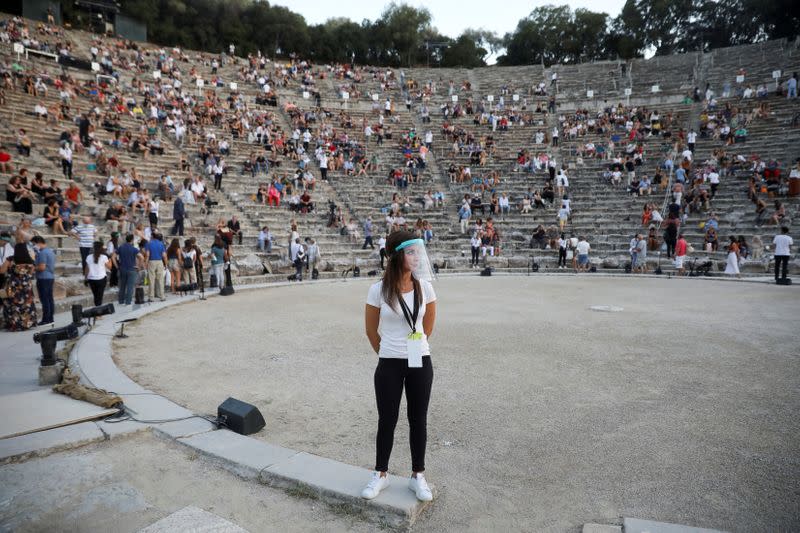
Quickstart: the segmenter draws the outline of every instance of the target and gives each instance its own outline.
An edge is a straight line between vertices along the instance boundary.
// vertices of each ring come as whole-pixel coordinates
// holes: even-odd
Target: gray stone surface
[[[201,418],[192,418],[188,419],[154,425],[152,427],[156,433],[173,438],[188,437],[202,433],[212,431],[216,429],[216,425],[208,421]]]
[[[725,532],[713,529],[709,529],[684,525],[661,522],[625,517],[623,520],[623,526],[625,533],[725,533]]]
[[[360,495],[361,491],[370,478],[370,471],[326,458],[302,452],[262,470],[261,481],[274,486],[291,487],[299,486],[310,490],[329,502],[342,503],[373,516],[380,520],[399,525],[405,522],[413,523],[419,515],[430,503],[420,502],[408,488],[408,479],[390,474],[390,486],[383,490],[379,496],[372,500],[364,500]],[[435,496],[435,488],[431,486]]]
[[[227,469],[247,479],[257,479],[261,471],[268,467],[281,462],[297,454],[296,451],[276,446],[248,437],[240,435],[225,429],[221,429],[185,438],[181,438],[177,441],[191,447],[220,462]]]
[[[65,366],[63,361],[58,360],[54,365],[39,366],[38,371],[38,384],[41,386],[51,386],[60,383],[61,379],[61,375]]]
[[[22,460],[36,456],[43,456],[61,450],[103,440],[106,438],[103,433],[93,421],[77,424],[0,440],[0,463],[16,460]]]
[[[583,524],[582,533],[622,533],[622,526],[608,525],[591,523]]]
[[[172,533],[178,531],[188,533],[248,533],[244,529],[214,514],[193,506],[188,506],[139,531],[139,533]]]

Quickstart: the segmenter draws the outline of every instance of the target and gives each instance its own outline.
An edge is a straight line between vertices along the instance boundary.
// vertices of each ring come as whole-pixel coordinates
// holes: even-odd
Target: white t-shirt
[[[782,235],[776,235],[773,240],[773,244],[775,245],[775,252],[774,252],[776,256],[790,256],[790,246],[793,245],[793,239],[788,235],[780,234]]]
[[[584,240],[577,243],[577,251],[579,255],[588,255],[590,248],[590,246],[588,242]]]
[[[395,304],[396,310],[384,301],[382,294],[382,280],[370,286],[366,303],[371,306],[380,308],[380,318],[378,332],[381,338],[379,354],[380,358],[391,358],[408,359],[406,340],[408,335],[411,331],[400,307],[399,301]],[[422,326],[427,304],[436,301],[436,295],[430,282],[420,281],[422,292],[422,301],[416,323],[416,331],[422,334],[422,355],[430,355],[430,348]],[[413,291],[402,294],[409,309],[413,312]]]
[[[86,261],[88,270],[87,279],[92,280],[100,280],[105,278],[107,273],[105,266],[109,259],[105,254],[101,254],[97,262],[95,263],[93,254],[86,258]]]

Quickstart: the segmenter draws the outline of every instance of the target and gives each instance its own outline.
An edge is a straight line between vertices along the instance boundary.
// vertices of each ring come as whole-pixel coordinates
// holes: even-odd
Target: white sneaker
[[[366,499],[373,499],[378,496],[381,491],[389,485],[388,475],[384,476],[381,476],[380,472],[374,471],[371,479],[367,485],[362,491],[361,496]]]
[[[416,494],[417,499],[421,501],[432,501],[433,497],[432,493],[422,473],[418,473],[416,477],[411,477],[409,481],[409,489]]]

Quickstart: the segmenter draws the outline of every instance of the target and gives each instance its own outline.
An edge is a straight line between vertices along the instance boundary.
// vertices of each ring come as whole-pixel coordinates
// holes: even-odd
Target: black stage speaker
[[[218,417],[223,424],[230,430],[243,435],[247,435],[259,432],[266,424],[263,417],[259,410],[254,406],[230,397],[218,406]]]
[[[792,279],[790,278],[778,278],[780,279],[776,280],[776,284],[781,285],[792,285]]]
[[[492,269],[491,267],[487,267],[483,269],[482,269],[480,273],[480,276],[491,276],[492,274]]]

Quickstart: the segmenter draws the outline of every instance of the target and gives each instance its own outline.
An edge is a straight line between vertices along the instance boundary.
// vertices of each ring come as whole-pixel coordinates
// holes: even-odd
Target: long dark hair
[[[102,241],[95,241],[93,244],[93,252],[94,264],[98,264],[100,257],[104,253],[103,245]]]
[[[399,250],[394,250],[397,246],[406,241],[419,238],[416,233],[403,230],[393,232],[389,235],[386,241],[386,249],[388,257],[387,265],[383,276],[382,293],[383,299],[396,311],[399,299],[402,295],[400,284],[405,266],[405,254],[403,249]],[[418,303],[422,305],[422,290],[419,282],[412,274],[412,280]]]

